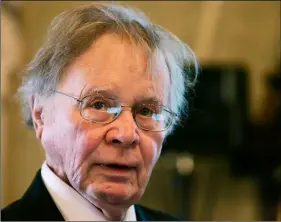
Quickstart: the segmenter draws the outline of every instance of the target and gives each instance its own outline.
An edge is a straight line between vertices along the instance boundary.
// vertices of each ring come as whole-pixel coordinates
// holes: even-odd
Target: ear
[[[33,125],[36,133],[36,137],[41,140],[42,134],[44,123],[44,119],[42,111],[43,111],[43,107],[42,104],[39,103],[39,99],[34,96],[33,95],[30,101],[31,115],[32,115]]]

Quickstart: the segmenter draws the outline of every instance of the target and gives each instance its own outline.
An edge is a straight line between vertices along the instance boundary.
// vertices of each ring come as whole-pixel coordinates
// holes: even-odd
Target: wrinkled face
[[[79,103],[66,96],[55,94],[46,105],[42,112],[42,126],[36,127],[37,135],[41,140],[46,152],[47,160],[50,166],[81,194],[96,206],[102,206],[108,204],[125,207],[135,203],[142,195],[149,180],[153,168],[159,157],[165,132],[150,132],[139,129],[135,122],[130,109],[125,108],[115,121],[107,124],[92,123],[82,118],[79,109]],[[116,98],[123,104],[132,105],[152,98],[162,104],[167,106],[169,86],[168,77],[168,71],[163,58],[159,55],[153,66],[151,73],[146,73],[147,53],[141,46],[133,46],[127,39],[106,33],[96,41],[88,50],[69,65],[65,75],[57,89],[59,91],[78,98],[83,88],[90,89],[99,89],[99,93]]]

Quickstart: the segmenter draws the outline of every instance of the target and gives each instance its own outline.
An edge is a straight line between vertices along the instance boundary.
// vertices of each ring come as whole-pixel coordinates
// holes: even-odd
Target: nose
[[[110,127],[106,135],[106,139],[107,143],[113,144],[115,146],[131,148],[132,147],[139,143],[139,137],[136,131],[137,130],[137,126],[135,122],[132,114],[130,110],[123,110],[117,118],[111,124],[110,122]]]

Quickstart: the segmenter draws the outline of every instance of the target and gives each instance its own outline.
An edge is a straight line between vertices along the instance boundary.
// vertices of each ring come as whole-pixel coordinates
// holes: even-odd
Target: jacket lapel
[[[21,197],[20,204],[21,206],[23,219],[29,220],[33,220],[64,221],[63,217],[56,206],[45,185],[42,179],[41,174],[41,170],[39,170],[36,175],[35,178],[30,186],[22,198]]]
[[[145,214],[142,208],[140,207],[142,206],[136,205],[135,206],[136,217],[137,221],[148,221],[148,220],[145,216]]]

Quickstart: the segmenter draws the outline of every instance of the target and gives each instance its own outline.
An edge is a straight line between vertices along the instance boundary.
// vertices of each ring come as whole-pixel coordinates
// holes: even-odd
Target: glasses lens
[[[81,114],[85,119],[96,122],[105,123],[110,121],[121,112],[121,108],[119,104],[116,100],[94,95],[93,96],[89,96],[84,98],[82,101],[83,101],[81,105]]]
[[[135,118],[138,125],[143,129],[153,131],[160,131],[164,130],[168,127],[169,127],[172,121],[172,112],[166,107],[154,104],[139,104],[135,109]]]

